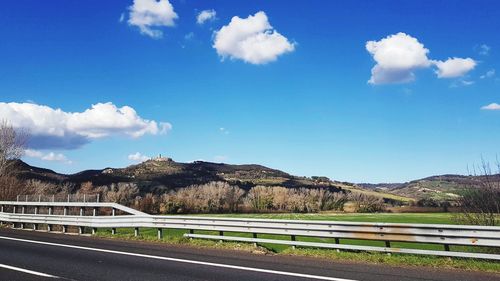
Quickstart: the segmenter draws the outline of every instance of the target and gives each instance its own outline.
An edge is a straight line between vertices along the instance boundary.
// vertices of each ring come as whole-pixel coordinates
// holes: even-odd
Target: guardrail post
[[[112,235],[115,235],[116,233],[116,228],[112,228]]]
[[[38,213],[38,211],[39,207],[37,206],[35,206],[34,213],[36,216]]]
[[[55,195],[52,195],[52,202],[55,202]]]
[[[340,239],[338,238],[334,238],[335,240],[335,244],[340,244]],[[341,249],[336,249],[336,253],[337,251],[339,254],[340,250]]]
[[[70,194],[68,194],[67,197],[67,202],[70,202]]]
[[[84,234],[84,227],[83,226],[79,226],[79,233],[80,235]]]
[[[134,230],[134,235],[135,237],[139,236],[139,229],[137,226]]]
[[[17,195],[17,199],[16,197],[17,202],[19,202],[19,196],[21,195]]]
[[[97,231],[97,228],[93,227],[95,228],[92,228],[92,235],[95,235]]]
[[[257,239],[258,238],[257,233],[252,233],[252,237],[255,239]],[[254,247],[257,247],[257,243],[255,241],[253,244]]]
[[[67,231],[67,226],[66,225],[62,225],[62,233],[66,233]]]
[[[13,214],[17,213],[16,212],[16,206],[13,206]]]
[[[38,228],[38,225],[36,224],[37,223],[33,224],[33,229],[35,232]]]
[[[450,247],[449,244],[444,244],[444,247],[445,251],[450,251]]]
[[[64,207],[63,210],[63,214],[64,216],[68,215],[68,207]]]
[[[163,233],[161,228],[158,228],[157,233],[157,237],[160,241],[163,237]]]
[[[97,214],[97,208],[93,208],[93,216],[96,216]]]
[[[50,232],[52,231],[52,225],[48,224],[47,227],[47,231]]]
[[[48,210],[48,214],[51,215],[53,214],[53,207],[49,207]]]
[[[291,241],[296,241],[296,236],[295,235],[291,235]],[[292,245],[292,249],[296,249],[296,245]]]
[[[4,205],[1,205],[0,209],[1,208],[0,212],[2,212],[3,214],[4,210]]]
[[[115,216],[116,214],[116,209],[114,208],[112,208],[112,216]]]
[[[25,206],[22,206],[21,211],[22,214],[26,213],[25,212]]]
[[[25,195],[25,201],[28,202],[28,195]]]
[[[83,197],[83,201],[85,204],[86,200],[86,194],[84,194]]]
[[[41,202],[41,195],[39,195],[38,198],[38,202]]]
[[[24,229],[24,223],[21,223],[20,226],[21,229]]]
[[[391,241],[385,241],[385,247],[390,248],[391,247],[390,242]]]
[[[83,216],[84,214],[84,207],[80,207],[80,216]]]
[[[96,202],[99,203],[100,199],[100,194],[97,194],[97,197]]]

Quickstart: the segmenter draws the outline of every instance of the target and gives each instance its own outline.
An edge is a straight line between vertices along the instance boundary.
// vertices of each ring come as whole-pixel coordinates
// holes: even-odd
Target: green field
[[[412,223],[435,224],[455,224],[454,214],[450,213],[319,213],[315,214],[305,213],[267,213],[263,214],[229,214],[203,215],[203,216],[226,217],[252,218],[296,220],[322,220],[341,221],[364,222],[375,222],[398,223]]]
[[[338,252],[334,250],[305,248],[293,249],[286,245],[268,244],[259,244],[258,250],[265,252],[279,254],[312,256],[331,259],[383,263],[398,265],[410,265],[431,266],[500,272],[500,263],[467,259],[456,259],[398,254],[389,255],[381,253],[351,252]],[[204,216],[252,218],[313,220],[351,221],[358,222],[381,222],[404,223],[454,224],[454,215],[449,213],[413,213],[403,214],[393,213],[367,214],[321,213],[319,214],[250,214],[200,215]],[[194,239],[190,240],[183,237],[187,230],[169,229],[164,229],[162,242],[207,247],[213,247],[255,251],[255,247],[248,243],[222,242]],[[157,241],[157,229],[141,229],[140,237],[134,237],[134,229],[119,229],[115,238]],[[416,243],[393,242],[390,246],[409,248],[433,250],[444,250],[442,245]],[[341,244],[384,246],[384,241],[377,241],[346,239],[340,239]],[[297,241],[304,241],[330,243],[335,243],[334,239],[326,238],[296,237]],[[451,250],[482,252],[489,250],[477,247],[451,246]],[[260,238],[289,240],[291,236],[258,234]],[[109,229],[99,229],[97,236],[111,237]],[[229,236],[252,237],[250,233],[224,233]],[[208,231],[196,231],[197,234],[203,234],[218,235],[218,232]]]

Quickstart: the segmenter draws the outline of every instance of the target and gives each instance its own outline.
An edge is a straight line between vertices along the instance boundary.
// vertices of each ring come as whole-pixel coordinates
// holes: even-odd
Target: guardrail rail
[[[399,253],[500,260],[500,227],[488,226],[388,223],[369,223],[326,221],[260,219],[193,216],[166,216],[150,215],[116,203],[96,202],[60,202],[0,201],[0,222],[7,223],[24,228],[39,230],[41,225],[45,225],[47,231],[52,231],[55,225],[62,227],[62,232],[67,232],[68,226],[78,227],[80,235],[84,233],[86,228],[90,228],[93,234],[100,228],[110,228],[114,235],[119,228],[134,228],[135,236],[139,235],[140,228],[156,228],[160,240],[163,236],[162,229],[184,229],[189,231],[184,236],[189,238],[256,243],[282,244],[294,247],[308,247],[358,251],[372,251],[390,253]],[[442,245],[444,250],[428,250],[391,247],[392,242],[407,242]],[[383,241],[386,247],[354,245],[340,243],[346,239]],[[488,252],[451,251],[450,246],[488,247],[496,250]],[[218,233],[218,235],[196,234],[195,231],[209,231]],[[275,235],[290,237],[290,241],[268,236]],[[249,237],[242,237],[240,233],[247,233]],[[317,241],[304,241],[304,238]],[[332,243],[324,242],[331,239]],[[460,249],[464,247],[454,247]]]

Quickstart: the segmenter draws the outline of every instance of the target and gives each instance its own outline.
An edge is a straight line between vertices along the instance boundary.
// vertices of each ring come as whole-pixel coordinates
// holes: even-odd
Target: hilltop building
[[[172,161],[172,159],[167,157],[163,157],[160,153],[157,157],[154,157],[150,160],[160,162],[168,162]]]

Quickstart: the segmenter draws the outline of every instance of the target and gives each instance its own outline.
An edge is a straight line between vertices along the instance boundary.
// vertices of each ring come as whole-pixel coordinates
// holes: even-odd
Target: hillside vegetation
[[[412,199],[376,190],[368,190],[351,183],[334,181],[326,177],[304,177],[294,176],[282,171],[259,165],[236,165],[198,161],[190,163],[175,162],[169,158],[157,158],[123,168],[107,168],[100,170],[88,170],[68,175],[60,174],[50,170],[31,166],[19,160],[14,163],[17,178],[24,182],[25,192],[32,194],[54,194],[63,196],[67,194],[99,194],[102,199],[128,205],[152,213],[214,213],[237,212],[314,212],[332,210],[342,211],[346,201],[351,204],[350,210],[361,212],[375,212],[384,210],[386,204],[399,205],[408,203]]]
[[[487,180],[500,183],[500,175],[478,176],[444,175],[430,177],[405,183],[377,184],[357,184],[336,181],[322,176],[308,177],[294,176],[282,171],[255,164],[243,165],[236,165],[198,161],[187,163],[176,162],[169,158],[157,158],[123,168],[108,168],[97,170],[88,170],[69,175],[57,173],[51,170],[31,166],[19,160],[15,160],[12,166],[20,180],[24,182],[25,188],[24,192],[40,194],[99,194],[106,200],[118,202],[156,213],[252,212],[313,212],[329,210],[344,210],[362,212],[372,212],[383,211],[388,204],[394,206],[407,205],[418,207],[438,207],[444,210],[451,206],[457,206],[466,188],[480,186]]]

